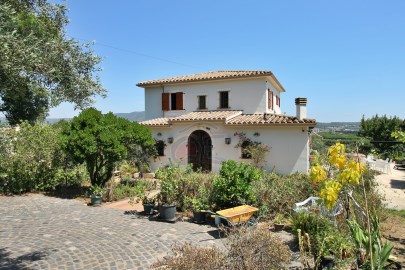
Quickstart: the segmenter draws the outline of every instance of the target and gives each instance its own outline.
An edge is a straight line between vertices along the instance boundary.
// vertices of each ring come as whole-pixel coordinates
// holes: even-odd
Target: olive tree
[[[63,102],[71,102],[79,109],[85,108],[92,104],[95,95],[104,95],[105,91],[102,87],[96,74],[101,69],[97,66],[102,60],[90,48],[90,44],[82,44],[72,38],[66,36],[65,28],[68,22],[67,9],[63,4],[50,3],[46,0],[1,0],[0,5],[0,111],[4,113],[10,125],[15,125],[26,119],[32,124],[46,116],[49,108],[54,107]]]
[[[92,185],[103,185],[111,178],[113,173],[114,163],[123,159],[129,156],[149,156],[154,154],[155,142],[152,136],[150,129],[143,125],[120,118],[111,113],[103,114],[99,111],[93,108],[85,109],[79,116],[73,118],[69,125],[64,128],[63,135],[63,142],[65,150],[72,155],[75,161],[79,163],[85,162]]]

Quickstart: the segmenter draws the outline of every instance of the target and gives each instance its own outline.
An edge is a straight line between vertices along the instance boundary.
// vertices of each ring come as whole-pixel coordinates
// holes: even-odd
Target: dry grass
[[[173,254],[154,264],[152,268],[156,269],[203,270],[207,269],[245,270],[286,269],[291,259],[291,255],[288,246],[267,229],[254,228],[250,227],[241,227],[232,229],[227,232],[227,238],[225,241],[225,250],[214,247],[201,247],[193,245],[189,243],[174,246],[172,252]]]

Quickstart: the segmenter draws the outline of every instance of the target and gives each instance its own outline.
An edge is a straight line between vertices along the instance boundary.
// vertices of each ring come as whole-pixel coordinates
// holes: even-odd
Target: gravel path
[[[405,209],[405,170],[403,169],[401,170],[393,169],[393,165],[391,165],[391,169],[387,173],[383,173],[377,176],[376,180],[379,185],[379,190],[380,188],[381,193],[385,195],[385,198],[388,208],[392,208],[398,210]]]

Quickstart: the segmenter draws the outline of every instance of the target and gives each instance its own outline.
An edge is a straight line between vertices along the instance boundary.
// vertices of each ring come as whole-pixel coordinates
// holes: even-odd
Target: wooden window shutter
[[[269,109],[273,109],[273,93],[269,88],[268,90],[268,107]]]
[[[168,93],[162,93],[162,110],[165,111],[169,111],[169,98],[170,94]]]
[[[176,110],[181,110],[185,109],[183,107],[183,92],[177,92],[176,95]]]

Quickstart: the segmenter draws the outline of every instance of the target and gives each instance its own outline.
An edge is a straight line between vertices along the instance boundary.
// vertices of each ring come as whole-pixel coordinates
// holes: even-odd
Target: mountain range
[[[115,113],[116,116],[119,117],[127,119],[130,121],[134,121],[139,122],[144,120],[145,118],[145,112],[143,111],[134,111],[136,112],[124,113]],[[70,118],[46,118],[46,122],[50,123],[51,124],[55,123],[61,120],[70,120]],[[7,120],[3,117],[0,117],[0,121],[1,123],[5,123],[6,121]]]

